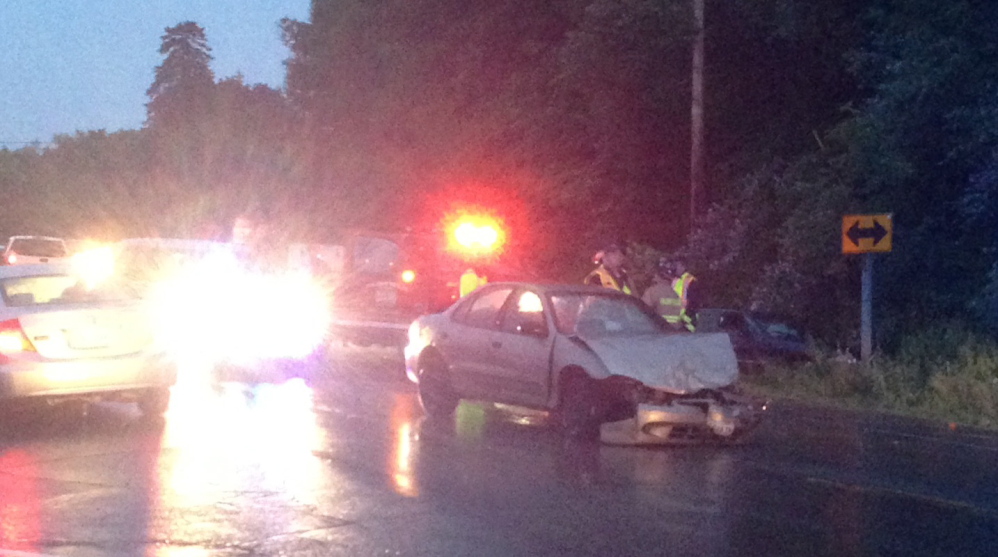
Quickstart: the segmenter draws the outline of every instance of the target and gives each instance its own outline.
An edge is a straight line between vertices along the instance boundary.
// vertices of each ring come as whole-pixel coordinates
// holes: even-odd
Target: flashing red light
[[[400,277],[402,282],[406,284],[410,284],[415,281],[416,275],[415,271],[410,269],[406,269],[401,273]]]
[[[469,257],[482,257],[496,254],[501,251],[505,242],[505,235],[501,223],[494,217],[487,215],[465,215],[457,217],[448,228],[448,249]]]
[[[499,234],[497,230],[491,225],[487,225],[477,226],[470,222],[462,222],[456,229],[454,233],[456,239],[459,245],[466,249],[474,249],[491,250],[495,245],[498,240]]]

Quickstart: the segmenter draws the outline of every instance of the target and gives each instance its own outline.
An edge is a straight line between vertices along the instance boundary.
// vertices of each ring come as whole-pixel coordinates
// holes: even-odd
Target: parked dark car
[[[783,321],[769,317],[734,309],[711,309],[700,309],[697,314],[697,332],[724,332],[728,333],[738,359],[740,370],[747,373],[761,371],[767,363],[800,363],[814,360],[805,337],[797,329]]]

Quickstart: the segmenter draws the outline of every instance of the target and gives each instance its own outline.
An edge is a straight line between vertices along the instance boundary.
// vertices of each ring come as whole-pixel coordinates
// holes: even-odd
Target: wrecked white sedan
[[[766,406],[737,393],[738,366],[731,343],[726,333],[696,334],[674,332],[638,299],[607,288],[558,284],[496,283],[482,287],[441,313],[421,317],[410,325],[405,355],[407,376],[417,384],[421,403],[429,418],[449,418],[462,398],[547,410],[570,436],[596,438],[612,444],[650,444],[696,440],[736,440],[755,428]]]

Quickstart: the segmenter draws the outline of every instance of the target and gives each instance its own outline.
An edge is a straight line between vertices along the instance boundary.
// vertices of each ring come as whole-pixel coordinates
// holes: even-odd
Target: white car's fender
[[[588,345],[585,341],[576,336],[566,336],[558,335],[555,340],[552,351],[551,362],[552,383],[553,388],[549,395],[548,407],[553,407],[557,405],[560,395],[560,381],[562,371],[569,368],[578,368],[583,370],[594,379],[604,379],[610,376],[610,372],[602,360]]]
[[[420,358],[427,349],[440,350],[431,347],[438,341],[433,337],[440,332],[441,327],[444,323],[442,314],[431,314],[422,316],[413,321],[408,328],[407,335],[407,342],[403,349],[406,368],[406,374],[410,381],[418,384],[418,367]]]

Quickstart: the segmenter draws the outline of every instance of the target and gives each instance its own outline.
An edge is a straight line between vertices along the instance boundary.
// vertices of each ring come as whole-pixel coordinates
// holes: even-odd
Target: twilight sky
[[[242,74],[247,85],[261,83],[282,89],[285,72],[282,62],[291,55],[282,42],[278,21],[283,17],[308,21],[310,0],[0,0],[0,148],[17,149],[32,141],[50,142],[55,134],[72,134],[78,131],[136,129],[145,121],[146,92],[162,59],[158,51],[165,29],[184,21],[194,21],[204,28],[214,59],[211,65],[217,79]]]

